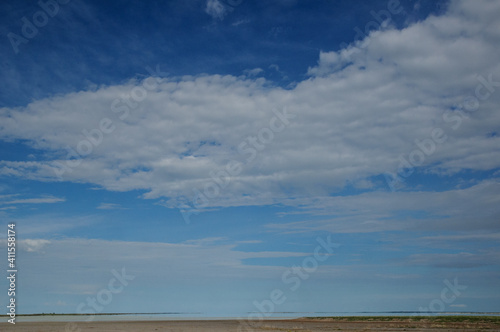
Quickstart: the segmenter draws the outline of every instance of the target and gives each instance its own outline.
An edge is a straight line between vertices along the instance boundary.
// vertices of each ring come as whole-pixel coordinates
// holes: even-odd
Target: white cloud
[[[98,209],[107,210],[120,209],[124,208],[119,204],[109,203],[102,203],[96,208]]]
[[[43,239],[25,239],[21,240],[17,239],[16,244],[17,250],[20,250],[25,252],[32,253],[38,252],[44,254],[42,253],[46,253],[42,250],[48,245],[52,242],[51,241]],[[7,240],[1,238],[0,242],[0,246],[4,246],[7,247]]]
[[[19,197],[18,193],[13,195],[4,195],[0,196],[0,205],[5,205],[28,204],[48,204],[64,202],[67,199],[63,198],[60,198],[49,195],[44,196],[36,198],[22,198],[9,200],[5,200],[6,198]],[[6,207],[2,209],[13,209],[16,207]]]
[[[5,195],[0,195],[0,200],[7,199],[5,198],[10,198],[15,197],[20,195],[18,194],[7,194]]]
[[[4,204],[41,204],[65,202],[65,198],[49,197],[44,197],[42,198],[21,199],[4,202],[2,203]]]
[[[16,243],[17,247],[22,250],[26,252],[40,252],[44,253],[42,249],[51,243],[51,241],[43,239],[25,239],[21,240],[17,240]],[[1,242],[2,245],[5,245],[7,241],[3,240]]]
[[[62,216],[56,213],[37,213],[35,214],[31,214],[25,217],[17,217],[13,220],[16,224],[17,229],[19,234],[21,234],[26,238],[39,238],[48,237],[53,238],[72,230],[88,227],[94,227],[106,221],[106,217],[102,214],[78,216],[80,215],[74,215],[67,217]]]
[[[205,12],[211,16],[215,19],[217,19],[222,20],[224,17],[227,11],[226,7],[218,0],[207,0],[205,11]]]
[[[443,268],[469,268],[485,266],[497,266],[500,262],[500,255],[496,252],[484,252],[480,254],[475,254],[467,252],[461,252],[454,254],[415,254],[405,259],[405,264],[412,265],[419,265]]]
[[[227,297],[232,306],[241,305],[246,309],[255,300],[266,298],[271,290],[278,286],[284,290],[289,289],[290,285],[282,282],[283,273],[293,267],[280,261],[274,265],[250,265],[244,260],[256,258],[296,258],[300,263],[304,258],[314,255],[311,247],[309,252],[245,252],[236,250],[237,243],[223,244],[206,242],[201,244],[134,242],[68,238],[60,240],[52,240],[39,251],[24,252],[22,259],[23,272],[19,278],[23,285],[24,294],[29,294],[30,304],[35,305],[61,300],[68,304],[68,312],[74,312],[79,303],[85,302],[88,297],[95,297],[101,289],[107,289],[110,279],[114,278],[111,270],[124,271],[126,275],[133,276],[122,293],[113,295],[114,301],[105,308],[114,311],[123,303],[136,303],[138,298],[147,298],[142,307],[153,311],[159,305],[167,311],[180,311],[183,307],[190,308],[182,311],[197,310],[198,299],[207,294],[211,300],[214,295]],[[335,263],[334,256],[327,261],[321,263],[321,268],[310,274],[309,282],[313,284],[320,279],[327,288],[332,279],[349,278],[353,275],[366,277],[365,266],[331,266]],[[309,288],[302,288],[294,294],[308,293]],[[6,247],[5,240],[0,247],[3,251]]]
[[[105,275],[113,268],[118,270],[124,267],[130,274],[141,276],[142,283],[149,279],[158,285],[189,279],[200,280],[208,278],[252,278],[264,278],[276,275],[284,269],[279,266],[270,266],[248,265],[243,263],[244,259],[257,258],[304,257],[313,254],[302,252],[244,252],[235,250],[235,244],[216,244],[205,241],[196,244],[188,243],[158,243],[114,241],[77,239],[49,240],[36,239],[17,241],[26,252],[23,257],[23,263],[25,278],[30,280],[34,279],[43,280],[47,283],[44,291],[60,293],[73,293],[81,291],[81,295],[98,291],[98,285],[92,286],[93,281],[99,280],[99,276]],[[49,278],[52,276],[66,275],[66,278]],[[7,240],[3,240],[0,244],[5,248]],[[203,270],[203,274],[198,273]]]
[[[248,76],[256,76],[264,72],[265,71],[261,68],[255,68],[253,69],[248,69],[244,70],[244,73]]]
[[[244,20],[240,20],[233,23],[232,22],[232,26],[238,26],[243,24],[247,24],[251,22],[250,20],[246,19]]]
[[[461,234],[451,235],[431,236],[423,237],[422,240],[440,241],[496,241],[500,240],[500,233],[481,233],[477,234],[471,233],[473,234]]]
[[[444,121],[443,115],[475,92],[482,78],[500,81],[500,66],[497,58],[500,32],[497,28],[500,4],[492,1],[471,5],[463,1],[454,1],[445,15],[426,19],[401,30],[390,29],[371,33],[361,49],[354,44],[338,52],[320,52],[318,65],[308,71],[313,77],[298,83],[291,91],[271,86],[263,79],[214,75],[188,76],[166,80],[147,92],[145,99],[128,107],[125,102],[114,103],[121,96],[139,92],[145,82],[133,80],[125,84],[35,101],[25,107],[0,109],[0,138],[21,139],[46,152],[45,158],[34,161],[0,161],[0,174],[44,181],[57,181],[53,160],[65,165],[78,161],[67,162],[67,147],[77,150],[90,142],[84,133],[99,128],[102,119],[111,119],[115,131],[92,138],[99,142],[77,167],[68,167],[63,180],[97,185],[113,191],[145,190],[145,198],[162,199],[167,206],[176,207],[179,202],[191,201],[195,192],[214,182],[210,174],[222,169],[233,159],[244,163],[243,169],[210,203],[211,207],[271,204],[289,202],[289,197],[323,197],[341,190],[348,183],[370,189],[370,177],[397,170],[400,155],[406,156],[416,148],[415,140],[429,139],[433,128],[443,128],[447,141],[435,147],[435,152],[425,157],[422,166],[440,174],[452,174],[462,170],[492,170],[500,167],[499,135],[487,135],[499,130],[500,118],[497,108],[500,98],[499,88],[481,103],[479,111],[467,113],[456,130],[451,127],[456,121]],[[245,162],[248,155],[238,153],[238,146],[267,127],[274,114],[272,110],[285,108],[296,117],[263,148],[252,163]],[[225,9],[219,1],[207,1],[207,13],[221,19]],[[367,227],[379,227],[374,223],[367,223]],[[121,120],[124,109],[129,115]]]
[[[244,241],[238,241],[237,244],[256,244],[261,243],[264,241],[258,240],[246,240]]]
[[[326,231],[334,233],[363,233],[402,230],[430,231],[440,230],[463,231],[484,231],[499,230],[497,207],[500,203],[500,183],[493,181],[485,181],[465,189],[459,189],[440,192],[372,192],[350,196],[305,198],[285,200],[284,204],[298,208],[295,214],[309,214],[330,216],[334,217],[320,220],[309,220],[287,223],[273,223],[268,225],[269,229],[278,230],[286,233],[320,231]],[[468,234],[473,240],[488,237]],[[454,236],[449,239],[468,239]]]
[[[238,243],[221,243],[224,239],[216,238],[202,239],[197,243],[185,243],[135,242],[69,238],[48,240],[33,240],[32,245],[43,242],[43,250],[24,251],[22,259],[23,272],[20,276],[25,294],[29,294],[30,304],[63,301],[68,304],[68,312],[75,312],[75,308],[89,297],[95,297],[100,290],[107,288],[111,279],[115,277],[111,270],[124,271],[126,275],[133,276],[122,293],[113,295],[114,301],[106,307],[117,312],[120,305],[137,303],[137,298],[148,298],[143,305],[149,311],[160,305],[172,311],[196,307],[197,299],[207,295],[211,298],[221,292],[234,305],[240,302],[251,305],[254,300],[267,298],[269,291],[277,287],[287,291],[290,285],[282,282],[283,273],[297,264],[284,265],[282,260],[274,261],[276,265],[250,265],[244,260],[259,258],[295,258],[300,261],[313,255],[313,247],[309,247],[307,252],[246,252],[236,250]],[[340,251],[321,264],[318,270],[311,274],[307,284],[318,286],[326,296],[342,285],[351,285],[348,291],[357,294],[354,289],[368,283],[389,278],[404,289],[409,281],[419,285],[418,280],[423,274],[394,270],[394,267],[427,265],[439,267],[445,261],[448,268],[482,266],[498,262],[498,254],[490,253],[483,255],[468,254],[434,255],[414,255],[407,261],[378,264],[339,264]],[[470,275],[485,281],[484,287],[493,287],[499,273],[487,273],[470,269],[464,269],[459,284],[470,285]],[[302,287],[295,293],[287,292],[287,296],[298,296],[303,300],[312,290],[308,287]],[[6,240],[1,240],[0,249],[5,250]],[[449,273],[443,273],[447,279]]]

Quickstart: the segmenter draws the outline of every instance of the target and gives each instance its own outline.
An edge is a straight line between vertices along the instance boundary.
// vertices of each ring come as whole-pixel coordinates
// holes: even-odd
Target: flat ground
[[[460,316],[456,317],[349,317],[327,318],[306,318],[290,320],[266,320],[262,322],[242,320],[224,320],[142,321],[91,322],[87,323],[46,322],[40,323],[34,322],[18,323],[14,325],[5,322],[0,323],[0,331],[59,332],[84,332],[89,331],[98,332],[131,331],[152,332],[203,331],[207,332],[268,331],[306,331],[310,332],[325,331],[424,331],[500,331],[500,317],[467,317]]]

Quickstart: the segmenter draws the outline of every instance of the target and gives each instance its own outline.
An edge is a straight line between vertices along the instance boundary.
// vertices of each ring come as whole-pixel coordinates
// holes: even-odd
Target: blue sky
[[[275,305],[273,312],[390,311],[500,311],[499,283],[500,195],[499,105],[500,99],[500,3],[495,1],[280,1],[218,0],[168,1],[50,1],[41,3],[23,1],[1,2],[0,156],[0,215],[4,240],[8,222],[17,224],[20,313],[58,312],[67,313],[89,310],[86,300],[104,293],[117,270],[134,277],[99,310],[103,312],[200,312],[208,316],[242,315],[256,310],[278,288],[287,298]]]

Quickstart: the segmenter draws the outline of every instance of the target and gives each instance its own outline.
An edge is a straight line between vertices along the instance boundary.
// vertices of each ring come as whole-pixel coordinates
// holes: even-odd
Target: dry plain
[[[201,331],[211,332],[264,331],[306,331],[310,332],[329,331],[428,331],[500,331],[500,317],[462,317],[458,318],[448,317],[415,318],[411,317],[339,317],[335,318],[306,318],[286,320],[266,320],[262,322],[253,322],[233,320],[180,320],[158,321],[119,321],[76,323],[70,325],[66,322],[22,322],[14,325],[2,322],[0,326],[0,331],[37,332],[84,332],[88,331],[99,332],[132,331],[154,332]]]

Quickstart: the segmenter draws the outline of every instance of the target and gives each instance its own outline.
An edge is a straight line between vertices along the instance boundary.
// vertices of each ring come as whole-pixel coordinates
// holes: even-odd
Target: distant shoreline
[[[500,312],[441,312],[437,313],[433,312],[421,312],[399,311],[389,311],[385,312],[338,312],[334,313],[322,312],[275,312],[276,316],[267,318],[274,319],[280,318],[279,314],[295,315],[294,318],[314,319],[349,318],[353,317],[358,318],[385,318],[392,317],[400,319],[405,318],[407,319],[423,317],[427,318],[430,317],[486,317],[484,316],[500,317]],[[155,313],[100,313],[90,314],[68,313],[43,313],[21,314],[16,314],[16,317],[60,316],[76,316],[80,317],[91,316],[125,316],[164,315],[186,315],[185,318],[190,319],[192,315],[201,315],[204,313],[198,312],[157,312]],[[219,318],[236,319],[236,316],[198,316],[199,320],[205,318],[210,319]],[[240,317],[245,317],[253,312],[243,313]],[[329,314],[331,315],[317,316],[314,314]],[[9,317],[9,315],[1,314],[0,317]],[[175,318],[183,318],[183,316],[179,316]],[[312,314],[314,315],[310,316],[306,314]]]
[[[195,313],[173,312],[166,312],[164,313],[98,313],[90,314],[68,313],[44,313],[22,314],[16,314],[16,317],[20,317],[25,316],[25,317],[34,316],[100,316],[123,315],[181,315],[183,314],[188,315],[201,314],[199,313]],[[1,317],[6,317],[9,315],[2,314]]]
[[[496,323],[500,323],[500,313],[485,313],[485,315],[444,315],[428,316],[424,315],[400,316],[343,316],[321,317],[305,317],[299,319],[314,320],[322,321],[320,320],[346,321],[380,321],[378,322],[402,321],[402,320],[411,322],[426,321],[446,322],[453,323],[453,322],[476,321]],[[495,314],[497,315],[490,315]]]

